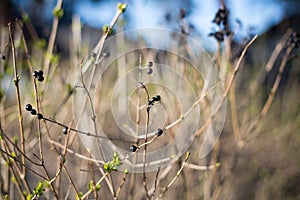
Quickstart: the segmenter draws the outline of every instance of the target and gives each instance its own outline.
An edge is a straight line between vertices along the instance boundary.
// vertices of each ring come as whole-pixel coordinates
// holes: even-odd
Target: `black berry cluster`
[[[159,95],[157,95],[153,97],[148,101],[148,105],[147,110],[149,111],[152,106],[153,106],[155,102],[157,102],[161,100],[161,96]]]
[[[37,70],[39,71],[35,71],[34,70],[33,75],[39,82],[43,82],[44,81],[44,77],[43,74],[44,74],[42,70]]]
[[[299,48],[300,44],[300,34],[296,32],[294,32],[294,34],[293,32],[289,38],[288,38],[287,42],[287,46],[291,47],[296,49]]]
[[[221,42],[224,41],[224,35],[230,36],[231,32],[229,25],[229,11],[225,6],[224,8],[220,8],[216,14],[212,22],[218,25],[221,29],[221,30],[214,33],[210,33],[209,36],[211,36],[215,37],[215,39]]]
[[[149,61],[147,65],[147,74],[152,74],[153,70],[152,68],[153,64],[153,62]]]
[[[37,113],[37,110],[33,108],[31,104],[27,104],[25,107],[26,111],[30,112],[32,116],[33,115],[36,115],[39,120],[42,119],[43,119],[43,115],[41,113]]]

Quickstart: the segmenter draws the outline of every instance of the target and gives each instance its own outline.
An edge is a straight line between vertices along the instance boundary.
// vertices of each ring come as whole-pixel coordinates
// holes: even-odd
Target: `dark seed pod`
[[[130,151],[135,152],[136,152],[137,148],[137,146],[135,145],[131,145],[130,147]]]
[[[156,132],[157,137],[158,136],[161,136],[163,132],[164,131],[160,128],[158,128]]]
[[[152,68],[147,68],[147,74],[152,74],[153,70]]]
[[[39,120],[43,119],[43,116],[40,112],[39,114],[38,112],[37,117]]]
[[[7,57],[3,54],[1,57],[2,60],[5,60],[6,58]]]
[[[25,107],[26,110],[28,111],[32,111],[32,105],[31,104],[27,104]]]
[[[38,112],[34,109],[32,109],[30,113],[32,114],[30,115],[36,115],[37,113]]]
[[[65,126],[62,130],[63,134],[67,135],[68,131],[68,128],[66,127]]]

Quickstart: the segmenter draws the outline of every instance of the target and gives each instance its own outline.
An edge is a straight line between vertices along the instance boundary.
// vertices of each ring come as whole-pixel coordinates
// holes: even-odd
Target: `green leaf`
[[[129,171],[128,169],[125,169],[124,172],[126,175],[130,172]]]
[[[44,191],[45,191],[44,186],[42,181],[40,181],[40,183],[39,181],[37,185],[35,189],[34,187],[34,194],[37,196],[41,196]]]
[[[191,153],[188,151],[186,154],[186,159],[188,159]]]
[[[73,93],[75,90],[74,91],[71,85],[72,84],[67,84],[67,90],[69,94],[73,94]]]
[[[13,158],[16,158],[16,156],[15,152],[12,152],[11,155]]]
[[[4,91],[1,87],[0,90],[0,103],[3,98],[4,96]]]
[[[96,186],[96,191],[99,191],[101,187],[100,183],[99,185],[98,183]]]
[[[80,200],[82,198],[83,194],[84,193],[80,192],[76,194],[76,200]]]
[[[46,45],[46,40],[45,39],[42,39],[38,40],[35,44],[38,49],[43,49]]]
[[[112,161],[108,162],[103,165],[104,170],[108,173],[111,173],[113,171],[117,171],[117,168],[124,163],[121,162],[121,159],[118,153],[116,152],[115,151],[112,157]]]
[[[30,200],[34,197],[33,196],[32,194],[28,194],[26,197],[26,200]]]
[[[93,186],[94,184],[93,180],[90,180],[88,184],[88,188],[91,192],[93,190]]]
[[[26,13],[22,15],[22,21],[26,24],[28,24],[30,22],[30,18],[28,14]]]

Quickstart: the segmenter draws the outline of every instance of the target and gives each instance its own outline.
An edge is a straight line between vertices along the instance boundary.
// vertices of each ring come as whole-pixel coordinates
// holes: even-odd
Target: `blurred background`
[[[204,38],[210,33],[217,30],[217,26],[212,23],[214,16],[220,5],[219,1],[191,0],[168,0],[164,1],[156,0],[133,0],[124,2],[128,5],[128,9],[124,16],[125,30],[146,27],[164,27],[180,31],[179,22],[180,9],[184,9],[186,14],[185,19],[188,22],[190,35],[199,35]],[[286,19],[291,19],[294,23],[300,21],[294,17],[300,15],[300,1],[296,0],[243,0],[239,1],[231,0],[227,0],[226,4],[230,11],[230,22],[231,26],[235,31],[235,39],[240,39],[249,36],[249,34],[263,34]],[[48,37],[52,23],[52,10],[55,6],[56,0],[1,0],[0,5],[1,19],[4,24],[18,16],[29,16],[32,23],[41,37]],[[115,5],[119,2],[114,0],[67,0],[63,2],[64,15],[60,21],[60,27],[70,26],[73,16],[79,17],[83,25],[89,27],[96,29],[101,29],[104,24],[108,24],[114,15]],[[213,38],[206,37],[205,42],[206,48],[210,48]]]

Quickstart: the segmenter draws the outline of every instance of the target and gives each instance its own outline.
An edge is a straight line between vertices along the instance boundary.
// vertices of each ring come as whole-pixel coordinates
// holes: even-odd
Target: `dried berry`
[[[7,57],[3,54],[1,57],[2,60],[5,60],[6,58]]]
[[[34,109],[32,109],[30,113],[32,114],[30,115],[36,115],[37,113],[38,112]]]
[[[152,67],[153,66],[153,62],[151,61],[149,61],[147,65],[148,67]]]
[[[161,96],[159,95],[157,95],[151,99],[154,101],[160,101],[161,100]]]
[[[66,127],[65,126],[62,130],[63,134],[65,134],[65,136],[68,132],[68,128]]]
[[[130,151],[135,152],[136,152],[137,148],[137,146],[135,145],[131,145],[130,147]]]
[[[147,68],[147,74],[152,74],[153,70],[152,68]]]
[[[109,57],[110,55],[110,53],[108,52],[103,52],[102,55],[104,57]]]
[[[43,119],[43,116],[40,112],[39,114],[38,112],[37,117],[39,120]]]
[[[38,76],[43,76],[43,74],[44,74],[42,70],[39,70],[38,72],[37,70]]]
[[[28,111],[32,111],[32,105],[31,104],[27,104],[25,107],[26,110]]]
[[[155,134],[158,136],[161,136],[163,132],[164,131],[160,128],[158,128]]]
[[[38,71],[34,71],[33,74],[34,77],[37,78],[38,78],[39,75],[37,74],[39,74]]]
[[[38,79],[39,82],[43,82],[44,81],[44,77],[43,76],[39,76]]]

